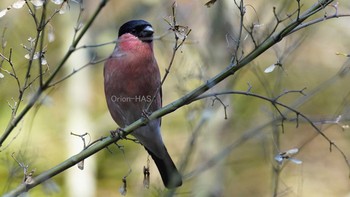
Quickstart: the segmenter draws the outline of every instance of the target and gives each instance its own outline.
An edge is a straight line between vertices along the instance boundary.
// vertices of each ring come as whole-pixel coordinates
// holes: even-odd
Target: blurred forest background
[[[251,96],[232,94],[207,98],[184,107],[162,118],[162,135],[168,150],[184,177],[184,185],[174,192],[179,196],[350,196],[349,166],[341,153],[334,148],[330,152],[330,143],[304,119],[284,108],[278,108],[286,117],[284,121],[271,103]],[[227,91],[240,91],[258,94],[271,99],[282,96],[277,100],[305,115],[333,142],[341,149],[346,157],[350,157],[350,132],[347,128],[350,121],[349,57],[350,37],[350,18],[340,17],[322,22],[293,33],[234,74],[207,92],[216,93]],[[0,194],[6,193],[22,183],[24,174],[19,162],[28,165],[28,171],[34,170],[34,177],[84,149],[82,139],[70,134],[90,134],[86,138],[86,144],[108,134],[110,130],[117,128],[107,109],[103,89],[103,61],[90,65],[49,89],[18,125],[0,148]],[[234,55],[244,56],[255,48],[251,37],[244,30],[239,51],[235,51],[240,25],[240,13],[233,0],[220,0],[208,7],[205,0],[177,0],[176,17],[178,23],[192,30],[183,46],[178,50],[169,76],[163,87],[163,105],[174,101],[226,68]],[[127,196],[156,196],[167,194],[154,163],[150,158],[151,178],[149,190],[143,187],[143,166],[147,165],[148,155],[142,146],[131,141],[123,140],[118,142],[121,148],[114,145],[85,160],[84,171],[75,166],[63,172],[30,191],[28,196],[119,196],[123,177],[127,175]],[[101,45],[115,40],[119,26],[131,19],[144,19],[152,24],[159,39],[154,41],[155,53],[162,75],[169,64],[174,46],[174,36],[165,20],[170,20],[173,1],[151,0],[109,1],[95,20],[78,46],[100,45],[96,47],[84,47],[74,52],[53,82],[57,81],[92,61],[102,60],[111,54],[116,43]],[[50,19],[47,26],[43,58],[48,62],[43,68],[49,73],[53,71],[68,50],[72,42],[75,27],[85,26],[100,1],[84,0],[82,13],[79,1],[70,1],[64,13],[59,13]],[[26,57],[33,41],[37,32],[33,18],[25,4],[21,9],[10,8],[0,19],[1,53],[8,58],[12,48],[12,60],[16,74],[23,83],[29,61]],[[279,0],[261,1],[245,0],[244,24],[248,29],[254,26],[253,34],[258,44],[266,38],[276,23],[273,7],[280,18],[286,18],[285,23],[291,21],[288,16],[294,14],[298,6],[297,1],[283,1]],[[2,60],[0,66],[0,136],[8,125],[19,91],[15,78],[8,73],[14,73],[8,62]],[[326,7],[311,19],[316,19],[335,14],[350,14],[350,2],[343,0]],[[28,86],[18,112],[30,101],[37,87],[36,82]],[[11,5],[17,0],[0,0],[0,11]],[[49,1],[47,10],[50,15],[61,6]],[[301,1],[301,11],[304,11],[317,1]],[[295,160],[282,157],[284,151]],[[38,70],[36,59],[32,71]],[[40,13],[43,8],[39,7],[35,12]],[[276,156],[284,161],[278,163]]]

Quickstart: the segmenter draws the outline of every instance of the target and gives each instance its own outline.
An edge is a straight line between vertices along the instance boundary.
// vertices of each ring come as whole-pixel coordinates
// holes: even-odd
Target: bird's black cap
[[[126,33],[130,33],[139,38],[145,42],[152,42],[153,32],[154,34],[153,30],[152,25],[148,22],[144,20],[132,20],[123,24],[120,28],[118,33],[118,37]]]

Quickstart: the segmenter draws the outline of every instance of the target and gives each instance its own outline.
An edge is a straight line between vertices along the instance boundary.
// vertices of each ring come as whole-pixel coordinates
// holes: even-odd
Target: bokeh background
[[[330,152],[330,144],[303,119],[299,117],[297,125],[295,113],[288,113],[282,127],[281,117],[270,103],[253,97],[234,94],[219,96],[221,103],[213,98],[204,99],[182,108],[162,118],[162,133],[167,149],[184,176],[184,185],[174,192],[179,196],[350,196],[349,167],[341,154],[334,148]],[[264,53],[244,68],[209,91],[211,93],[233,90],[250,92],[273,98],[289,90],[303,90],[304,95],[297,93],[285,94],[279,101],[294,108],[305,115],[334,142],[340,147],[346,157],[350,157],[349,130],[345,128],[349,123],[350,114],[349,77],[346,72],[339,76],[339,71],[349,66],[347,57],[335,53],[349,53],[350,19],[345,17],[328,20],[294,33]],[[20,184],[23,179],[23,170],[11,156],[29,166],[29,170],[35,170],[34,175],[40,174],[82,150],[84,141],[70,134],[88,134],[87,143],[106,135],[117,127],[107,111],[103,88],[103,62],[89,66],[45,92],[45,98],[25,116],[0,150],[0,194],[6,193]],[[228,66],[235,51],[235,41],[239,28],[239,11],[232,0],[219,0],[208,8],[205,1],[179,0],[176,4],[176,18],[179,25],[187,26],[192,30],[184,45],[178,51],[172,68],[163,88],[163,101],[165,105],[179,98]],[[30,191],[29,196],[119,196],[123,177],[127,175],[127,196],[158,196],[167,194],[154,163],[150,158],[151,179],[149,190],[143,187],[143,166],[147,165],[148,156],[142,146],[131,141],[123,140],[114,145],[85,160],[84,170],[73,167]],[[153,24],[157,36],[163,38],[154,42],[155,53],[162,75],[169,64],[174,44],[174,37],[164,19],[170,20],[172,1],[150,0],[109,1],[78,46],[100,44],[115,40],[119,26],[131,19],[145,19]],[[6,44],[1,53],[7,56],[11,47],[13,60],[18,76],[24,77],[28,60],[24,56],[28,53],[22,45],[29,46],[28,37],[35,37],[36,29],[27,8],[9,10],[6,15],[0,18],[0,32]],[[258,43],[262,41],[275,24],[273,6],[281,18],[287,18],[281,27],[290,20],[287,16],[293,13],[298,5],[293,1],[247,1],[244,23],[248,28],[255,23],[254,35]],[[54,16],[49,24],[51,33],[56,38],[46,46],[45,58],[51,71],[59,63],[71,44],[79,12],[79,4],[72,1],[64,14]],[[10,106],[18,96],[18,88],[13,78],[0,69],[4,77],[0,79],[0,134],[4,131],[11,116]],[[64,77],[87,63],[92,58],[102,59],[108,57],[114,48],[114,43],[102,46],[85,48],[75,52],[57,78]],[[292,156],[303,163],[299,164],[287,160],[281,166],[273,158],[279,153],[298,147],[299,153]],[[99,1],[86,0],[79,24],[84,24],[96,8]],[[243,32],[242,49],[237,54],[244,56],[253,49],[252,40]],[[340,0],[337,6],[338,13],[349,14],[350,3]],[[320,18],[334,13],[336,7],[328,6],[313,18]],[[278,61],[283,65],[270,73],[263,72],[268,67]],[[23,104],[27,102],[36,88],[34,83],[27,91]],[[16,0],[1,0],[0,10],[5,9]],[[318,1],[302,2],[302,11]],[[10,70],[9,64],[3,62],[0,68]],[[60,7],[50,3],[51,11]],[[279,107],[282,112],[288,111]],[[340,121],[335,121],[341,115]]]

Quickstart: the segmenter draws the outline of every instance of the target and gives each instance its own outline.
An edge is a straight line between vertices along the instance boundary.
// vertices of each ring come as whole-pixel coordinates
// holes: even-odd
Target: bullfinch
[[[153,52],[153,28],[149,22],[142,20],[131,20],[122,25],[119,30],[117,44],[113,52],[104,65],[104,86],[105,94],[109,111],[113,119],[120,127],[124,127],[132,123],[140,118],[147,113],[158,110],[162,105],[162,101],[161,80],[158,65]],[[152,157],[159,171],[164,184],[168,188],[174,188],[182,185],[182,178],[170,156],[163,142],[160,130],[161,122],[160,118],[148,122],[148,124],[135,130],[132,134],[144,147]]]

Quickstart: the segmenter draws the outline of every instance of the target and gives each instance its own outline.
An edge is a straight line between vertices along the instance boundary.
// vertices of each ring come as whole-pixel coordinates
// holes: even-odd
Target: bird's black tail
[[[164,147],[166,155],[165,153],[163,157],[163,158],[158,157],[146,148],[147,151],[151,156],[155,163],[159,171],[165,187],[169,188],[169,189],[178,187],[182,185],[182,178],[170,156],[167,151],[165,147]]]

